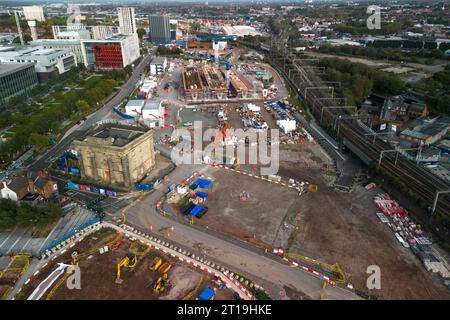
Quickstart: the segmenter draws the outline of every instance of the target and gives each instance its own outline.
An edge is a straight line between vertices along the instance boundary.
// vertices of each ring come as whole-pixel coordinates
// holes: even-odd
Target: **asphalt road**
[[[58,144],[53,147],[45,154],[30,165],[29,168],[34,171],[38,171],[47,168],[51,163],[51,159],[61,154],[68,149],[71,143],[76,139],[83,135],[92,125],[101,120],[106,119],[113,118],[114,113],[112,107],[117,106],[120,102],[129,97],[135,88],[138,82],[141,78],[140,74],[144,72],[145,67],[148,65],[152,58],[152,55],[146,55],[142,60],[139,65],[135,67],[131,76],[116,95],[101,108],[93,114],[85,121],[81,124],[72,132],[61,140]]]
[[[157,213],[155,204],[163,195],[171,183],[178,182],[190,176],[193,171],[200,171],[205,165],[185,165],[177,167],[169,176],[171,180],[167,183],[163,183],[153,192],[127,211],[127,223],[138,228],[142,231],[153,233],[165,238],[169,241],[198,251],[211,259],[230,267],[231,270],[245,275],[249,273],[251,278],[268,290],[274,299],[285,299],[284,286],[290,287],[306,294],[314,299],[319,299],[321,294],[324,294],[326,299],[361,299],[349,290],[338,287],[322,290],[322,280],[302,271],[243,247],[173,220]]]

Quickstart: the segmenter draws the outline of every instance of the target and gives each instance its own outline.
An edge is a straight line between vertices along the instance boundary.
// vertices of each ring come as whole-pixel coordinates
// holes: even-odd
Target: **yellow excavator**
[[[160,277],[159,277],[155,280],[153,284],[153,288],[154,292],[158,294],[165,290],[165,288],[169,286],[170,285],[170,281],[168,279],[168,275],[169,274],[165,273]]]
[[[162,260],[160,257],[155,257],[151,265],[150,264],[150,269],[153,271],[157,271],[158,269],[161,265],[163,261]]]
[[[123,267],[130,268],[134,268],[137,264],[137,256],[135,255],[129,254],[124,258],[117,264],[117,268],[116,283],[120,284],[124,281],[120,278],[121,274],[121,268]]]

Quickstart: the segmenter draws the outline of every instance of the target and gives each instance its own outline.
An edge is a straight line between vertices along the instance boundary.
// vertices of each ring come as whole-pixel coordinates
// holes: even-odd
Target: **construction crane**
[[[124,281],[120,278],[121,274],[121,269],[122,267],[133,268],[137,265],[137,256],[135,255],[130,255],[132,254],[128,255],[120,261],[117,265],[116,283],[120,284],[121,283]]]

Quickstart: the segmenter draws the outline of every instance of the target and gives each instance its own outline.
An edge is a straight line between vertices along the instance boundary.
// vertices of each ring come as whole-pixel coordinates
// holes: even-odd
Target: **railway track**
[[[314,72],[306,62],[286,50],[284,45],[271,45],[269,52],[274,65],[293,85],[297,89],[300,96],[309,103],[313,112],[322,119],[322,124],[338,128],[338,135],[341,139],[345,138],[367,156],[373,163],[377,164],[382,151],[393,150],[392,146],[377,137],[373,138],[369,136],[373,132],[367,127],[358,122],[356,117],[349,117],[344,108],[340,109],[330,107],[338,105],[336,98],[331,97],[329,88]],[[436,192],[450,189],[449,184],[402,155],[384,151],[380,167],[387,172],[401,181],[411,191],[431,207],[434,201]],[[441,195],[437,203],[435,211],[450,219],[450,202],[447,196]],[[261,48],[250,43],[241,41],[242,44],[261,50]],[[444,233],[448,236],[448,228]],[[268,51],[265,45],[264,51]]]

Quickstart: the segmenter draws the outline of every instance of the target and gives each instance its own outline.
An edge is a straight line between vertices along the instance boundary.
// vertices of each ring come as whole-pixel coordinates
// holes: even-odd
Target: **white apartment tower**
[[[24,6],[23,8],[23,12],[26,20],[36,20],[41,22],[46,20],[45,19],[43,8],[42,6]]]
[[[119,33],[126,34],[133,34],[137,32],[136,30],[135,9],[131,7],[120,7],[116,9],[118,10],[119,29]]]

